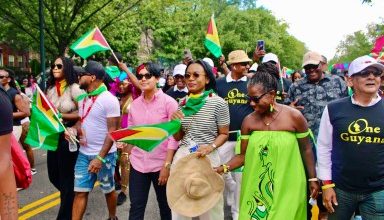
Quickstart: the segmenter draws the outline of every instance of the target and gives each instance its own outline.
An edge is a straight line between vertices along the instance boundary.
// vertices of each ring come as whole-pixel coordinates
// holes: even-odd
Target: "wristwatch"
[[[165,168],[169,170],[171,167],[171,163],[170,162],[166,162],[164,165]]]

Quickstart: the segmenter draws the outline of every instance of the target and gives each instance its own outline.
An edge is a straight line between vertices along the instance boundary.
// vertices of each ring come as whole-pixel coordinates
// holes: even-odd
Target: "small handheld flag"
[[[97,52],[102,51],[110,50],[111,49],[108,43],[101,32],[97,26],[96,28],[92,29],[82,36],[74,43],[70,46],[70,50],[71,49],[81,57],[84,59],[88,58],[88,57]]]
[[[217,58],[219,58],[222,54],[222,52],[218,34],[218,30],[217,30],[214,18],[214,15],[212,15],[208,24],[207,32],[206,35],[204,43],[205,47]]]

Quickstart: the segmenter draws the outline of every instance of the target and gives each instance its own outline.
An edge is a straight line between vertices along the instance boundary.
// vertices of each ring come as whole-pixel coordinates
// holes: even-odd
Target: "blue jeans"
[[[80,152],[79,152],[75,167],[75,171],[74,192],[91,192],[97,179],[100,183],[100,187],[103,193],[107,194],[115,190],[114,174],[115,170],[117,156],[116,152],[108,153],[104,158],[107,163],[103,163],[101,168],[97,174],[89,172],[88,168],[91,161],[96,158],[97,155],[86,155]]]
[[[370,193],[363,193],[347,192],[342,190],[338,188],[335,188],[337,203],[338,201],[338,206],[334,206],[335,212],[329,215],[328,220],[350,220],[357,207],[359,208],[361,216],[362,216],[363,220],[384,220],[384,190],[374,192]]]

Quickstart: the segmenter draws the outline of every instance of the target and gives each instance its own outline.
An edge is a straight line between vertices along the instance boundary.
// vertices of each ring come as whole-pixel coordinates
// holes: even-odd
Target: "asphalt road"
[[[52,220],[56,218],[58,212],[60,199],[58,191],[54,187],[49,181],[47,171],[46,161],[47,153],[45,150],[34,150],[35,157],[35,161],[37,172],[33,177],[32,185],[28,189],[22,190],[18,192],[19,202],[19,219],[44,220]],[[108,219],[108,213],[104,196],[99,187],[96,187],[90,194],[87,208],[83,219],[88,220]],[[145,219],[152,220],[160,220],[160,216],[156,198],[156,197],[152,187],[151,190],[145,214]],[[120,220],[128,219],[129,207],[129,198],[122,206],[118,206],[117,211],[117,215]]]

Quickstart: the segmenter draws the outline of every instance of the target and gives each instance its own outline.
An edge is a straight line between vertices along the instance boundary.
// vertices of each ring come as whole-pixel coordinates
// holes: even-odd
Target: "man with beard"
[[[179,101],[179,100],[183,98],[188,94],[188,90],[186,86],[185,79],[184,77],[187,66],[184,64],[179,64],[177,65],[176,65],[173,71],[173,76],[175,80],[175,85],[169,89],[166,93],[168,95],[175,99],[178,103]]]
[[[315,140],[318,134],[321,116],[324,109],[327,104],[332,101],[348,96],[347,87],[344,81],[340,77],[328,74],[324,74],[323,69],[323,58],[318,52],[308,51],[303,58],[303,67],[305,71],[306,77],[292,84],[288,92],[289,100],[291,102],[290,106],[300,110],[308,122],[309,128],[312,130]],[[326,215],[325,209],[322,205],[321,196],[319,196],[320,200],[318,203],[320,211],[320,215]],[[316,149],[313,142],[313,151],[316,156]]]
[[[108,133],[117,129],[120,115],[120,111],[119,102],[116,97],[111,94],[103,83],[105,72],[103,67],[100,63],[93,61],[89,61],[85,68],[85,73],[79,74],[79,82],[80,88],[85,90],[87,94],[78,96],[80,121],[76,125],[76,130],[80,137],[80,147],[78,156],[75,167],[75,181],[74,185],[75,197],[73,205],[72,214],[74,220],[82,219],[86,208],[89,192],[92,190],[96,180],[100,182],[100,188],[105,195],[109,213],[109,219],[117,219],[116,214],[116,198],[114,178],[114,174],[116,162],[116,146],[112,139],[109,137]],[[75,133],[73,128],[69,132]]]

